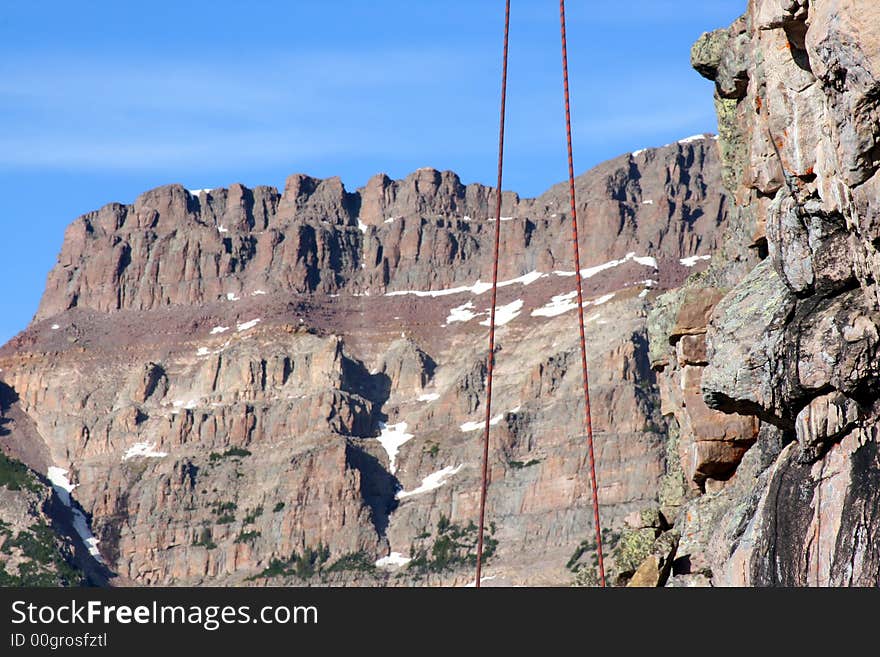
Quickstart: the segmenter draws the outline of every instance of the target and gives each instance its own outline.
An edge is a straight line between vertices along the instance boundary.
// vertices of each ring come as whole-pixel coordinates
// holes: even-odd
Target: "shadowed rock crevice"
[[[12,387],[1,381],[0,382],[0,413],[4,412],[9,409],[12,405],[19,400],[18,394]]]
[[[371,521],[378,535],[384,538],[389,524],[390,516],[397,507],[398,502],[395,496],[400,487],[398,480],[386,470],[377,458],[352,441],[348,441],[346,445],[346,464],[359,472],[360,478],[360,493],[365,504],[370,510]]]
[[[853,453],[853,478],[848,491],[845,506],[854,510],[843,519],[835,547],[834,562],[831,567],[831,578],[839,585],[869,587],[880,587],[880,506],[872,501],[880,489],[880,450],[876,442],[868,442]],[[857,560],[864,575],[858,576],[854,565]],[[869,573],[877,573],[873,577]]]
[[[384,405],[390,397],[392,386],[392,379],[383,372],[371,373],[361,361],[349,357],[343,354],[342,359],[342,373],[341,390],[350,393],[357,395],[371,402],[373,426],[377,427],[378,423],[387,419],[382,410]]]
[[[77,502],[71,499],[74,508],[66,507],[54,492],[44,505],[44,511],[51,522],[52,529],[73,546],[72,560],[76,567],[82,571],[86,578],[86,585],[103,587],[108,585],[117,575],[108,567],[96,559],[90,552],[74,525],[74,509],[78,510],[88,521],[88,526],[91,527],[91,519]],[[46,478],[41,476],[41,480],[46,486],[51,488],[51,484]]]

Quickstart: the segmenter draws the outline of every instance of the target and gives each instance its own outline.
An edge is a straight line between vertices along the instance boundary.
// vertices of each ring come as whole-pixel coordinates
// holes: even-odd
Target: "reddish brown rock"
[[[686,292],[679,310],[673,327],[669,335],[670,341],[674,341],[681,336],[705,333],[711,313],[717,303],[725,294],[720,290],[708,288],[690,288]]]
[[[120,582],[148,585],[381,584],[455,584],[469,581],[472,550],[446,569],[330,569],[331,564],[368,564],[393,552],[428,558],[450,523],[469,537],[478,511],[482,421],[485,411],[485,328],[489,299],[482,282],[491,279],[492,189],[478,184],[464,185],[454,173],[422,169],[399,181],[377,176],[362,190],[348,193],[340,180],[291,175],[281,196],[273,188],[234,186],[195,193],[174,184],[145,193],[131,206],[112,204],[78,219],[69,230],[34,323],[0,352],[1,380],[10,387],[10,411],[25,419],[3,441],[3,449],[17,449],[45,474],[50,465],[68,469],[76,500],[89,516],[101,555]],[[489,563],[500,584],[568,584],[573,575],[565,563],[593,531],[577,327],[572,307],[558,307],[572,292],[567,188],[558,185],[534,200],[504,193],[499,301],[507,320],[499,327],[491,425],[489,510],[497,551]],[[713,251],[726,216],[714,139],[708,136],[616,158],[577,178],[579,208],[590,223],[582,244],[586,267],[609,265],[585,279],[593,422],[603,526],[615,531],[626,516],[656,506],[667,453],[656,382],[647,360],[646,311],[655,291],[679,284],[692,271],[679,260]],[[308,582],[295,574],[292,564],[306,554],[325,560]]]

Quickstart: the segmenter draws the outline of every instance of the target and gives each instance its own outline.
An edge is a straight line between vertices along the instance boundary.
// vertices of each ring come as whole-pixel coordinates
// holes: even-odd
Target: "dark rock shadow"
[[[354,360],[344,355],[342,361],[342,370],[343,374],[341,388],[345,392],[358,395],[373,403],[373,426],[388,419],[382,411],[382,408],[389,398],[391,393],[391,379],[384,373],[371,374],[362,362]]]
[[[9,425],[13,424],[13,419],[5,416],[5,412],[19,399],[17,392],[11,387],[0,381],[0,437],[5,437],[11,435],[11,430]],[[0,444],[1,449],[3,444]]]
[[[378,535],[384,537],[389,523],[389,518],[398,505],[398,501],[395,496],[400,487],[399,480],[389,472],[378,459],[364,450],[354,442],[350,440],[346,446],[346,459],[349,466],[357,470],[360,474],[360,492],[365,504],[371,509],[371,520]]]
[[[43,510],[50,521],[53,531],[58,535],[67,539],[72,547],[72,562],[84,575],[84,586],[95,587],[106,587],[110,585],[111,580],[117,576],[110,568],[96,559],[89,551],[87,546],[74,527],[74,509],[78,510],[88,521],[89,528],[92,529],[90,517],[75,500],[71,499],[73,508],[67,507],[55,493],[51,482],[45,477],[38,473],[34,473],[44,485],[53,490],[53,495],[44,503]]]
[[[19,400],[19,395],[13,388],[0,380],[0,412],[5,411],[10,408],[13,404]]]

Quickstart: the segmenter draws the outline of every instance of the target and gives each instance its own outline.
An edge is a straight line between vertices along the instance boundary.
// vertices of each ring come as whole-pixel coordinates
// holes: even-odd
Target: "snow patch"
[[[211,335],[221,334],[222,333],[229,330],[229,327],[217,326],[210,331]]]
[[[397,219],[394,217],[389,217],[385,219],[383,223],[388,224],[394,223],[393,222]]]
[[[643,298],[647,296],[649,292],[649,290],[650,289],[646,288],[639,293],[638,298]]]
[[[48,468],[47,476],[54,488],[60,489],[61,492],[55,490],[63,504],[69,507],[71,503],[70,494],[76,486],[70,482],[67,476],[68,471],[59,467],[53,466]]]
[[[446,324],[450,324],[456,322],[465,322],[469,321],[477,316],[477,314],[473,312],[474,306],[472,301],[465,302],[466,303],[451,309],[446,319]]]
[[[632,259],[637,263],[642,265],[650,267],[654,269],[658,269],[658,264],[656,258],[649,256],[637,256],[633,255]],[[628,256],[632,254],[628,254],[627,258]]]
[[[532,271],[520,277],[499,283],[499,287],[520,283],[525,286],[527,286],[536,281],[546,276],[547,275],[536,271]]]
[[[532,311],[531,316],[535,317],[539,316],[550,317],[554,317],[560,315],[577,308],[576,291],[552,297],[549,303]],[[610,293],[592,300],[584,301],[583,307],[594,305],[601,305],[609,301],[615,297],[615,293]]]
[[[484,582],[492,580],[497,577],[493,575],[489,576],[481,577],[480,579],[481,587]],[[476,581],[474,581],[469,583],[464,586],[466,588],[476,588]]]
[[[440,487],[446,482],[448,478],[460,471],[464,464],[456,466],[448,466],[423,478],[422,483],[416,488],[411,491],[399,491],[396,495],[396,499],[400,500],[434,490]]]
[[[637,156],[647,151],[647,148],[643,148],[632,152],[630,156]]]
[[[126,451],[122,458],[123,462],[135,457],[154,458],[163,458],[168,456],[167,452],[156,451],[155,447],[156,447],[155,443],[140,442],[135,444]]]
[[[695,255],[690,257],[682,258],[678,261],[683,265],[687,267],[692,267],[696,265],[699,261],[703,260],[707,260],[711,259],[711,255]]]
[[[226,296],[227,300],[232,301],[236,301],[240,300],[240,296],[239,298],[235,293],[231,292],[230,292],[226,294]]]
[[[686,144],[704,140],[708,137],[702,133],[698,135],[694,135],[680,140],[676,143],[682,144]]]
[[[459,427],[462,432],[471,432],[483,428],[485,420],[475,421],[466,422]],[[504,412],[491,418],[489,422],[490,426],[495,426],[504,418]]]
[[[210,354],[210,350],[206,347],[199,347],[197,352],[197,356],[206,356]]]
[[[364,224],[358,216],[357,221],[357,225],[359,229],[362,233],[366,233],[368,227],[365,223]]]
[[[251,296],[258,296],[265,295],[268,293],[267,292],[261,289],[257,289],[251,293]]]
[[[420,395],[417,399],[417,401],[422,402],[432,402],[440,398],[440,393],[427,393]]]
[[[100,563],[105,563],[97,547],[99,540],[95,538],[90,529],[86,517],[80,509],[73,506],[73,499],[71,493],[76,486],[70,482],[67,476],[68,470],[51,465],[47,472],[47,477],[50,481],[56,494],[62,503],[71,510],[73,517],[73,528],[83,541],[91,555]]]
[[[530,315],[534,317],[538,316],[551,317],[557,316],[576,308],[577,304],[575,300],[577,295],[576,290],[569,293],[553,296],[548,304],[532,311]]]
[[[581,276],[586,279],[590,278],[601,272],[618,266],[630,261],[633,261],[639,264],[657,269],[657,262],[655,258],[650,256],[637,256],[635,252],[630,252],[623,258],[611,261],[581,270]],[[558,275],[563,276],[571,276],[575,274],[567,272],[553,272]]]
[[[197,197],[202,193],[208,193],[212,190],[208,188],[203,188],[201,189],[187,189],[186,191],[193,196]]]
[[[650,199],[642,201],[642,205],[653,205],[654,203],[654,201]]]
[[[496,326],[502,326],[508,323],[514,319],[520,314],[524,304],[523,299],[518,299],[508,304],[496,307],[495,322]],[[483,326],[490,326],[490,318],[479,323]]]
[[[217,228],[218,233],[228,233],[228,229],[222,225],[218,225]]]
[[[404,566],[409,563],[412,559],[397,552],[392,552],[387,556],[379,559],[375,562],[375,566],[380,567],[389,567],[396,568]]]
[[[256,326],[262,319],[257,318],[243,323],[237,324],[237,329],[236,327],[237,332],[242,332],[250,329]]]
[[[414,290],[408,290],[389,292],[384,296],[394,296],[413,295],[419,297],[439,297],[469,292],[476,295],[481,295],[492,288],[492,284],[477,280],[472,286],[461,286],[439,290],[422,291]],[[537,271],[532,271],[522,276],[512,279],[498,282],[497,287],[500,288],[512,285],[519,284],[526,286],[548,275]]]
[[[415,436],[412,434],[406,433],[407,423],[403,421],[393,425],[389,425],[379,422],[380,434],[377,439],[380,443],[388,455],[389,459],[389,470],[392,475],[396,473],[397,468],[396,463],[396,458],[400,448],[404,444]]]
[[[58,324],[54,324],[50,327],[52,331],[53,330],[57,330],[61,328],[60,327]]]

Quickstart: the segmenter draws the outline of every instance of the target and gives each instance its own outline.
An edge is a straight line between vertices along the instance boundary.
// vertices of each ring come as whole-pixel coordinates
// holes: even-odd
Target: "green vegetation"
[[[18,565],[18,576],[7,572],[4,564],[0,563],[0,586],[54,587],[59,586],[78,586],[82,581],[81,573],[70,565],[62,553],[54,532],[45,522],[40,521],[30,526],[29,530],[22,530],[13,538],[7,524],[0,525],[0,533],[6,538],[0,551],[5,554],[12,554],[13,549],[17,549],[26,560]]]
[[[40,484],[25,465],[19,461],[8,457],[0,451],[0,486],[4,486],[13,491],[25,489],[34,492],[40,492],[41,488]]]
[[[258,531],[248,531],[246,532],[242,531],[234,541],[236,543],[251,543],[262,534]]]
[[[602,529],[602,540],[606,554],[613,555],[612,566],[611,570],[606,572],[606,578],[610,586],[619,581],[620,575],[627,572],[624,568],[629,568],[632,561],[637,558],[641,545],[637,546],[638,540],[633,540],[632,536],[643,530],[626,530],[623,536],[617,532],[606,527]],[[577,546],[566,564],[566,568],[575,574],[572,586],[599,586],[598,563],[598,557],[595,540],[591,538],[583,541]],[[588,564],[582,559],[587,552],[592,552]]]
[[[202,529],[202,530],[198,539],[191,544],[194,546],[200,546],[204,547],[208,550],[212,550],[217,548],[217,544],[213,542],[211,529],[206,527]]]
[[[575,574],[573,586],[584,587],[598,587],[600,584],[597,567],[595,566],[582,565],[575,570]]]
[[[263,506],[261,505],[256,508],[248,513],[245,517],[244,524],[253,524],[257,518],[263,514]]]
[[[466,566],[475,566],[478,535],[478,528],[472,521],[464,528],[450,521],[448,517],[441,514],[437,527],[436,538],[430,548],[411,546],[410,552],[413,557],[406,568],[419,574],[431,572],[440,572]],[[489,528],[488,535],[484,536],[483,549],[484,562],[492,557],[497,550],[498,542],[494,537],[495,527],[493,522]]]
[[[566,564],[566,568],[574,572],[577,572],[580,564],[578,563],[585,552],[595,550],[596,548],[596,543],[592,540],[588,539],[581,542],[576,548]]]
[[[625,530],[614,548],[612,552],[618,570],[620,574],[633,573],[638,567],[649,555],[655,540],[657,532],[652,528],[634,529]]]
[[[363,550],[358,552],[349,553],[342,556],[324,570],[327,572],[356,571],[365,572],[374,572],[376,569],[373,559]]]
[[[533,459],[526,462],[519,461],[513,460],[508,461],[508,465],[513,469],[521,469],[529,467],[536,465],[540,463],[540,459]]]
[[[576,548],[566,564],[567,569],[577,574],[581,573],[585,566],[580,560],[586,552],[596,552],[596,542],[592,537],[581,542]],[[606,527],[602,529],[602,543],[607,553],[617,549],[620,543],[620,534]],[[594,565],[598,565],[598,555],[593,553],[592,560]],[[579,575],[582,577],[586,575]]]
[[[233,502],[214,502],[212,505],[212,513],[219,516],[216,521],[216,524],[229,524],[235,521],[235,516],[233,512],[237,509],[237,505]]]
[[[282,502],[277,502],[273,509],[273,513],[277,513],[284,509],[286,503]]]
[[[296,577],[303,580],[307,580],[317,576],[323,578],[326,574],[353,571],[369,573],[375,572],[376,568],[370,555],[363,550],[342,555],[330,565],[330,548],[319,543],[316,548],[306,547],[301,554],[295,552],[286,560],[275,558],[271,560],[269,566],[256,576],[250,577],[249,581],[278,577]]]
[[[436,457],[439,453],[439,444],[432,441],[425,445],[424,450],[432,457]]]
[[[259,574],[248,579],[270,578],[281,576],[294,576],[304,580],[309,579],[321,571],[330,556],[329,548],[320,543],[316,548],[306,547],[301,555],[294,551],[288,560],[282,560],[275,558],[271,560],[269,566]]]
[[[250,456],[252,453],[248,450],[243,448],[233,447],[222,453],[212,452],[209,456],[210,463],[214,463],[223,459],[229,458]]]

